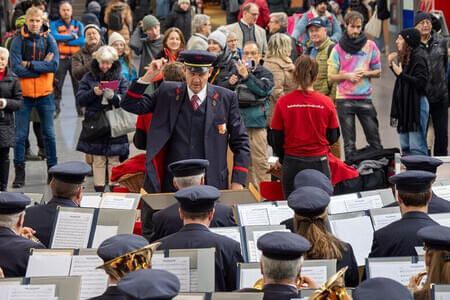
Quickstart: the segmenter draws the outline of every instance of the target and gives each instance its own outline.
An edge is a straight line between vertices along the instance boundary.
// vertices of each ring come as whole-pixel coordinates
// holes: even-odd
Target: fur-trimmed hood
[[[91,65],[91,72],[93,76],[98,82],[102,81],[106,81],[119,80],[121,76],[122,70],[122,68],[120,60],[118,60],[114,61],[111,68],[107,73],[103,73],[99,68],[99,64],[96,59],[93,59]]]

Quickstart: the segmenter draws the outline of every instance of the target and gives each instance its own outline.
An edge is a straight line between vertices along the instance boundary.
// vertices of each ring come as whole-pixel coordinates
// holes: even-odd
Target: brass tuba
[[[322,287],[314,292],[309,298],[309,300],[351,300],[351,297],[349,296],[345,287],[344,277],[345,273],[349,266],[344,266],[346,267],[341,268],[338,272],[328,279],[328,281],[322,285]]]
[[[142,269],[147,269],[151,268],[152,257],[156,249],[160,246],[161,242],[157,242],[146,246],[137,250],[127,253],[121,256],[115,258],[106,262],[102,265],[96,268],[99,269],[104,269],[106,273],[116,280],[120,280],[122,277],[131,272]]]

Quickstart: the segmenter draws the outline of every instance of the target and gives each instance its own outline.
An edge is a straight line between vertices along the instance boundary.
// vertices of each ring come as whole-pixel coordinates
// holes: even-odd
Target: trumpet
[[[351,300],[351,297],[349,296],[345,287],[344,277],[345,273],[349,266],[344,266],[346,267],[341,268],[338,272],[329,278],[326,283],[323,284],[320,289],[316,290],[309,298],[309,300]]]
[[[415,282],[417,286],[421,286],[420,285],[422,282],[423,278],[427,275],[427,271],[425,270],[420,272],[417,275],[417,277]]]
[[[127,253],[121,256],[115,258],[106,262],[102,265],[96,268],[99,269],[104,269],[106,273],[116,280],[120,280],[122,277],[131,272],[142,269],[147,269],[151,268],[152,257],[154,253],[161,243],[157,242],[146,246],[137,250]]]

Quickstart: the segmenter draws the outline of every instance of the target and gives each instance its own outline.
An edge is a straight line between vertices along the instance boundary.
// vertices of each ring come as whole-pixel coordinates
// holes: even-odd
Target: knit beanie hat
[[[96,1],[91,1],[88,5],[87,10],[90,12],[96,13],[100,13],[101,9],[101,5]]]
[[[431,23],[431,18],[430,14],[427,13],[422,11],[417,11],[414,17],[414,26],[415,26],[419,23],[425,19],[428,19]]]
[[[85,26],[84,30],[84,34],[86,35],[86,31],[89,29],[93,29],[92,28],[98,31],[101,36],[101,30],[97,25],[93,24],[89,24]]]
[[[407,28],[409,29],[404,29],[404,30],[400,32],[400,34],[408,45],[413,48],[415,48],[419,46],[421,41],[421,35],[419,31],[417,29],[413,28]]]
[[[154,16],[152,15],[148,15],[144,17],[143,21],[143,25],[142,27],[143,31],[145,31],[154,26],[160,24],[159,20]]]
[[[126,42],[122,35],[117,32],[112,32],[110,36],[109,37],[108,41],[108,45],[111,46],[115,43],[113,42],[119,41],[123,42],[126,46]]]
[[[226,35],[221,31],[219,30],[217,30],[213,32],[208,36],[208,41],[211,40],[212,40],[219,44],[223,51],[226,45],[227,39]]]

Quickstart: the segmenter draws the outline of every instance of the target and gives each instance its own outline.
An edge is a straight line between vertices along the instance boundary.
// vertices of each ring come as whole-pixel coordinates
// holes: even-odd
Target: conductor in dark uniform
[[[121,256],[127,253],[137,250],[144,247],[148,245],[147,240],[143,237],[138,235],[132,234],[119,234],[103,241],[99,246],[97,250],[98,255],[105,263],[116,258]],[[91,300],[123,300],[125,296],[117,287],[118,280],[110,273],[106,272],[109,276],[109,285],[106,291],[102,295],[95,297],[89,299]]]
[[[294,179],[294,189],[298,189],[298,188],[307,186],[320,188],[320,189],[324,190],[330,197],[333,193],[334,189],[329,178],[323,173],[317,170],[313,169],[305,169],[299,172],[298,172]],[[284,225],[292,232],[294,232],[293,217],[283,221],[279,224]],[[348,271],[345,273],[348,274]]]
[[[407,171],[390,177],[389,181],[396,186],[398,193],[398,201],[402,215],[402,218],[374,232],[372,247],[369,257],[415,256],[417,256],[415,247],[423,245],[417,237],[418,230],[424,227],[438,224],[428,216],[427,212],[429,203],[431,198],[431,184],[436,178],[436,174],[425,171],[417,171]]]
[[[295,211],[294,224],[294,232],[304,237],[311,243],[311,247],[305,254],[306,259],[337,259],[337,264],[336,269],[339,270],[344,267],[348,266],[345,276],[345,286],[350,287],[354,287],[358,285],[359,281],[359,276],[357,262],[351,245],[340,240],[331,234],[328,230],[326,221],[327,221],[328,206],[330,202],[330,195],[325,191],[317,187],[305,186],[293,191],[288,198],[288,206]],[[319,246],[318,241],[322,241]]]
[[[215,248],[215,291],[232,291],[236,289],[237,263],[243,262],[240,245],[239,243],[227,237],[213,233],[208,228],[213,218],[215,201],[220,197],[220,193],[218,189],[214,187],[205,185],[193,186],[177,191],[174,196],[178,201],[180,205],[179,213],[180,217],[183,221],[184,225],[180,231],[163,238],[158,241],[162,243],[158,249],[178,249]]]
[[[43,249],[46,247],[40,243],[37,243],[21,236],[23,232],[23,223],[26,206],[30,204],[31,200],[25,195],[18,193],[2,192],[0,195],[0,267],[3,271],[5,277],[24,277],[26,272],[30,251],[30,249]]]
[[[405,166],[407,170],[417,170],[428,171],[436,174],[437,168],[444,162],[438,158],[421,155],[411,155],[401,158],[401,163]],[[428,214],[442,213],[446,213],[450,212],[450,201],[449,201],[438,196],[432,191],[431,192],[432,194],[430,202],[428,206]],[[398,203],[395,203],[387,206],[398,206]]]
[[[168,168],[174,176],[173,183],[177,190],[196,185],[204,185],[206,169],[209,165],[208,160],[198,159],[189,159],[171,163]],[[152,222],[154,227],[154,232],[150,239],[150,242],[157,240],[171,234],[179,231],[183,226],[183,222],[179,216],[179,209],[180,205],[176,203],[165,209],[159,211],[154,214],[152,218]],[[237,226],[237,225],[234,219],[232,208],[226,205],[219,203],[215,204],[215,212],[210,227],[222,227]]]
[[[82,184],[84,182],[85,176],[91,172],[91,167],[86,163],[78,161],[68,161],[54,166],[47,171],[53,178],[49,185],[52,192],[52,198],[47,204],[34,206],[27,208],[24,222],[24,226],[31,227],[36,231],[35,235],[46,247],[50,247],[50,239],[58,206],[67,207],[78,207],[81,201],[83,189]]]
[[[184,62],[185,82],[163,82],[157,90],[150,95],[144,93],[146,88],[165,65],[165,59],[153,61],[149,66],[145,75],[137,80],[133,81],[128,90],[125,98],[121,103],[121,107],[130,112],[137,114],[154,113],[148,133],[147,144],[146,176],[144,182],[144,189],[149,193],[172,192],[176,190],[172,183],[172,174],[166,169],[169,164],[176,161],[193,158],[206,159],[211,163],[204,180],[206,184],[222,189],[228,189],[227,147],[229,146],[234,155],[234,161],[231,182],[231,189],[242,189],[246,181],[250,156],[249,142],[239,110],[237,97],[235,93],[227,89],[209,84],[208,79],[212,71],[212,64],[216,59],[216,55],[200,50],[182,51],[178,57]],[[151,223],[151,216],[152,210],[144,203],[142,207],[143,230],[145,235],[150,235],[152,230]],[[162,173],[152,162],[152,159],[161,151],[165,151],[164,169]]]
[[[293,298],[299,298],[297,286],[299,281],[303,282],[303,288],[312,289],[318,288],[317,283],[310,277],[301,275],[301,271],[304,253],[309,250],[310,244],[307,240],[299,235],[289,232],[274,231],[265,234],[258,239],[257,244],[257,248],[262,251],[260,264],[264,285],[262,289],[264,296],[263,300],[289,300]],[[252,288],[244,288],[238,292],[260,292],[262,291]]]

